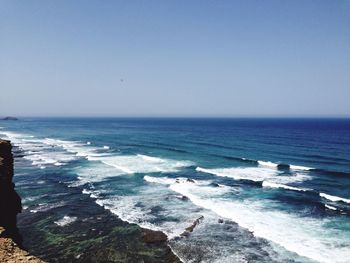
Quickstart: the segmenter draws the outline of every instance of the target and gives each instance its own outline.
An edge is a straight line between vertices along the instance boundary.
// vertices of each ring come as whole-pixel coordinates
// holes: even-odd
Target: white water
[[[282,173],[274,169],[265,168],[259,167],[244,167],[222,168],[208,169],[200,167],[196,167],[196,171],[200,172],[207,173],[222,177],[227,177],[232,178],[236,180],[248,180],[252,181],[259,182],[265,181],[278,184],[285,184],[289,183],[302,182],[306,180],[311,179],[311,177],[305,174],[299,173],[292,175],[281,175]]]
[[[308,171],[314,169],[310,167],[309,167],[294,165],[289,165],[290,169],[295,170],[303,170]]]
[[[248,229],[253,232],[255,236],[264,238],[280,245],[288,250],[317,261],[322,262],[347,262],[350,251],[350,246],[344,233],[335,229],[328,229],[327,224],[331,222],[326,219],[316,219],[305,217],[299,217],[293,214],[281,211],[269,209],[262,202],[254,201],[236,201],[232,199],[219,198],[212,195],[213,190],[190,183],[178,183],[170,185],[170,189],[176,192],[186,196],[195,204],[204,208],[208,209],[225,218],[230,219],[236,222],[241,226]],[[339,241],[340,237],[345,241]],[[216,193],[219,189],[215,189]]]
[[[68,225],[76,221],[77,219],[77,217],[64,216],[63,218],[57,221],[54,221],[55,224],[61,227]]]
[[[300,188],[294,187],[286,185],[274,183],[266,181],[265,180],[262,184],[263,187],[274,188],[282,188],[288,190],[299,191],[303,192],[311,190],[312,189]]]
[[[149,182],[167,185],[174,191],[190,198],[193,203],[210,210],[221,216],[232,220],[254,232],[256,236],[263,237],[301,255],[323,262],[345,262],[349,255],[349,245],[333,237],[342,234],[336,230],[328,229],[326,225],[331,221],[308,218],[300,218],[295,215],[285,213],[280,211],[268,210],[262,204],[254,202],[244,202],[220,198],[228,189],[215,188],[188,182],[183,178],[179,180],[167,178],[158,178],[149,176],[144,179]],[[33,165],[37,165],[42,168],[46,165],[63,165],[79,157],[84,157],[89,160],[99,162],[98,168],[94,162],[93,167],[84,174],[84,168],[79,176],[82,182],[98,182],[108,177],[137,173],[168,172],[174,172],[193,164],[190,162],[165,159],[144,155],[112,156],[96,153],[96,149],[79,142],[72,142],[50,139],[36,140],[27,135],[9,133],[11,139],[25,151],[29,151],[25,158],[31,160]],[[264,187],[277,187],[297,191],[304,190],[283,184],[303,181],[309,179],[309,175],[299,174],[291,176],[281,176],[274,165],[266,165],[262,167],[208,169],[197,167],[196,171],[242,180],[262,181]],[[154,229],[166,229],[168,236],[175,236],[182,232],[184,228],[178,224],[160,225],[149,223],[154,219],[147,209],[141,209],[136,206],[139,199],[147,194],[134,197],[122,197],[100,200],[98,194],[90,197],[97,198],[97,202],[127,221],[137,223],[142,226]],[[320,196],[334,202],[340,201],[350,203],[350,199],[320,193]],[[51,205],[41,204],[38,208],[30,211],[35,212],[45,211],[65,204],[55,204]],[[60,147],[66,151],[50,152],[51,147]],[[150,207],[159,203],[159,199],[154,199],[153,203],[149,200]],[[298,166],[291,167],[291,169],[304,170]],[[324,205],[329,209],[334,210],[332,206]],[[182,225],[188,227],[189,220]]]
[[[347,203],[350,203],[350,199],[340,197],[336,196],[328,195],[330,194],[320,193],[319,195],[324,198],[334,202],[339,202],[339,201]]]
[[[259,160],[257,161],[260,166],[265,167],[277,169],[278,165],[279,164],[268,161],[261,161]]]

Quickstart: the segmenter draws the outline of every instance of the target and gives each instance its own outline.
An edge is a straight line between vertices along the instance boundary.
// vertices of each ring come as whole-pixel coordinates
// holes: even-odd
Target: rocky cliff
[[[9,141],[1,140],[0,143],[0,213],[1,215],[0,220],[0,224],[5,230],[3,235],[13,238],[16,243],[21,244],[20,236],[18,233],[16,215],[22,211],[21,203],[21,199],[14,189],[14,185],[12,181],[13,175],[13,164],[12,147]]]
[[[21,199],[15,190],[15,186],[12,181],[13,175],[13,162],[12,147],[10,142],[5,140],[0,140],[0,262],[42,262],[42,261],[30,255],[25,251],[20,248],[22,244],[22,240],[17,227],[17,214],[21,212],[22,208],[21,203]]]

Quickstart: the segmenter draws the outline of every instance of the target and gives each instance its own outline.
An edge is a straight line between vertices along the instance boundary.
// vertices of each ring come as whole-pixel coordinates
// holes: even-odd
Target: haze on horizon
[[[0,0],[0,115],[31,116],[258,116],[264,117],[275,116],[350,116],[350,1],[198,1],[32,1]]]

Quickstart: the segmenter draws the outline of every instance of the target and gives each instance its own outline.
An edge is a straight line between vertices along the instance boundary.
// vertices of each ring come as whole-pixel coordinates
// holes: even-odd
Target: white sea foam
[[[142,227],[158,231],[161,230],[158,226],[148,222],[155,219],[155,217],[151,215],[150,210],[146,209],[142,209],[141,207],[137,206],[138,200],[133,196],[118,196],[105,199],[97,199],[96,202],[99,205],[109,210],[123,220],[130,223],[134,223],[139,225]]]
[[[289,165],[289,168],[293,170],[304,170],[309,171],[307,170],[311,170],[314,168],[309,167],[294,165]]]
[[[151,183],[155,183],[168,185],[172,184],[176,182],[176,179],[174,179],[166,177],[156,177],[148,176],[144,176],[144,180]]]
[[[228,177],[232,178],[236,180],[249,180],[259,182],[265,180],[265,179],[274,177],[277,173],[276,171],[270,169],[253,167],[243,168],[239,167],[231,168],[224,168],[208,169],[200,167],[196,167],[196,171],[200,172],[207,173],[222,177]]]
[[[263,187],[274,188],[281,188],[289,190],[298,191],[299,191],[303,192],[311,190],[312,189],[300,188],[294,187],[282,184],[279,184],[266,181],[263,181],[262,185]]]
[[[29,153],[23,157],[33,162],[32,165],[36,165],[43,169],[48,165],[62,166],[78,157],[84,157],[88,160],[93,161],[99,161],[116,169],[112,176],[123,174],[145,173],[162,172],[175,172],[184,167],[192,165],[192,163],[188,161],[180,161],[160,158],[141,154],[137,155],[122,155],[113,156],[107,153],[98,153],[99,148],[88,146],[92,143],[85,144],[78,141],[68,141],[50,138],[40,139],[29,139],[28,135],[6,132],[6,136],[12,139]],[[107,149],[108,145],[103,147]]]
[[[158,184],[151,187],[147,185],[134,189],[137,194],[130,196],[107,196],[102,199],[97,199],[96,203],[111,211],[123,220],[132,223],[134,223],[146,228],[163,231],[167,235],[169,239],[178,236],[190,225],[198,218],[202,215],[202,211],[195,206],[191,205],[182,198],[178,198],[168,187],[169,183],[181,185],[192,184],[200,185],[209,183],[207,182],[197,181],[193,183],[187,180],[187,178],[178,178],[174,179],[166,177],[162,178],[159,177],[145,176],[144,179],[151,183]],[[213,189],[213,196],[217,192],[214,187],[209,187]],[[176,221],[167,219],[176,217]],[[158,221],[159,217],[166,219]]]
[[[277,165],[279,164],[268,161],[261,161],[259,160],[257,161],[260,166],[264,167],[273,168],[275,169],[279,166]]]
[[[180,161],[168,159],[163,159],[154,157],[139,155],[116,155],[118,156],[96,157],[91,157],[87,159],[94,161],[100,161],[103,163],[116,168],[118,170],[126,174],[142,173],[165,172],[175,172],[182,168],[192,165],[192,163],[188,161]]]
[[[217,197],[213,197],[212,191],[198,185],[188,184],[171,184],[169,188],[176,192],[186,196],[196,205],[210,210],[222,217],[230,219],[236,222],[241,226],[253,232],[255,236],[264,238],[280,245],[288,250],[317,261],[322,262],[347,262],[350,248],[346,234],[338,232],[337,230],[326,227],[330,219],[316,219],[304,217],[302,218],[291,213],[270,209],[261,201],[242,201]],[[338,244],[336,247],[331,244]]]
[[[338,209],[334,207],[327,204],[325,204],[325,207],[331,210],[336,210]]]
[[[208,169],[200,167],[196,167],[196,171],[200,172],[207,173],[222,177],[227,177],[232,178],[236,180],[248,180],[258,182],[267,181],[272,183],[287,184],[285,183],[301,182],[310,179],[311,177],[307,175],[299,173],[294,175],[283,175],[277,170],[260,167],[244,167],[224,168]]]
[[[158,177],[148,176],[144,176],[144,180],[151,183],[164,184],[162,185],[181,184],[188,183],[190,184],[205,185],[209,186],[211,183],[211,181],[203,180],[195,180],[183,177],[172,178],[164,177]],[[223,187],[232,188],[227,186],[222,185],[219,185],[219,187]],[[214,187],[213,190],[215,189]]]
[[[75,159],[75,157],[64,150],[55,148],[52,147],[59,146],[51,143],[56,140],[42,139],[34,138],[32,135],[22,134],[11,132],[6,132],[3,133],[11,140],[13,144],[17,146],[21,149],[26,153],[24,158],[31,161],[33,165],[39,166],[42,170],[46,165],[64,165],[69,162]]]
[[[54,221],[55,224],[61,227],[68,225],[76,221],[77,219],[77,217],[64,216],[63,218],[57,221]]]
[[[339,201],[347,203],[350,203],[350,199],[340,197],[327,194],[323,193],[320,193],[319,195],[324,198],[334,202],[339,202]]]
[[[89,195],[91,198],[95,199],[99,198],[99,193],[100,195],[101,191],[93,190],[83,189],[82,193],[85,194]]]
[[[90,165],[79,168],[76,171],[79,177],[78,178],[81,182],[77,185],[80,185],[91,182],[96,182],[104,180],[108,178],[112,177],[137,173],[169,172],[175,172],[184,167],[191,165],[191,163],[186,161],[179,161],[167,159],[163,159],[157,158],[151,159],[147,158],[145,161],[144,156],[132,155],[118,155],[116,156],[91,156],[87,157],[88,160],[96,162]],[[76,183],[73,184],[76,186]]]
[[[142,158],[144,160],[154,162],[163,162],[166,161],[160,158],[146,155],[138,154],[137,155],[137,156]]]
[[[78,176],[78,181],[72,182],[67,186],[71,187],[75,187],[83,185],[87,183],[99,182],[109,178],[123,175],[125,173],[112,167],[99,162],[95,162],[97,163],[90,163],[82,167],[78,167],[73,170]]]
[[[108,146],[103,146],[103,149],[110,149],[110,147]]]

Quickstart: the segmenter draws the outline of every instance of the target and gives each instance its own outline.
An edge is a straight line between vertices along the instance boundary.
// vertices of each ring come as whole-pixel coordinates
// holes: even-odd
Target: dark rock
[[[185,231],[180,235],[184,237],[190,236],[189,235],[192,231],[193,233],[194,228],[199,224],[204,217],[205,216],[201,216],[195,220],[192,224],[192,225],[186,228]]]
[[[0,235],[12,238],[20,247],[23,240],[22,239],[17,228],[17,214],[22,212],[21,198],[15,190],[15,186],[12,182],[13,174],[13,162],[12,147],[10,141],[0,140],[0,216],[0,225],[6,230]]]
[[[222,219],[218,219],[218,223],[222,224],[223,222],[224,224],[224,220]]]
[[[192,179],[188,178],[186,181],[189,182],[194,183],[196,182]]]
[[[152,243],[165,242],[167,241],[167,237],[164,233],[160,231],[156,231],[148,229],[142,229],[142,233],[143,239],[146,243]]]

